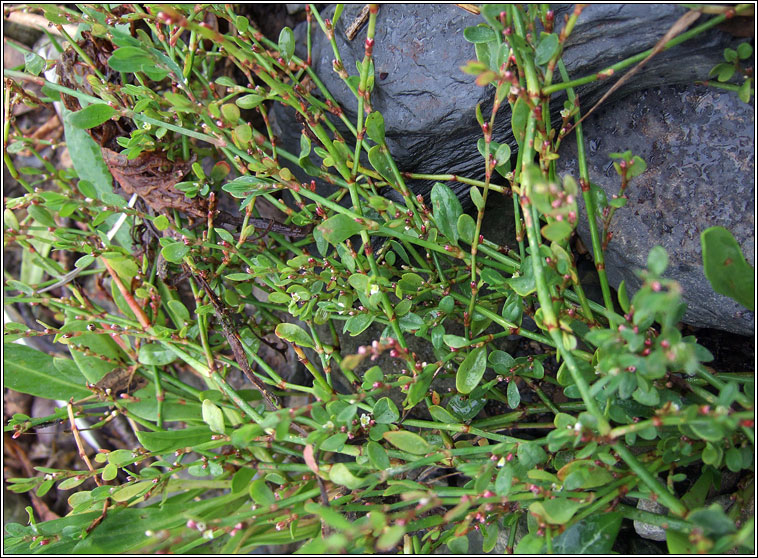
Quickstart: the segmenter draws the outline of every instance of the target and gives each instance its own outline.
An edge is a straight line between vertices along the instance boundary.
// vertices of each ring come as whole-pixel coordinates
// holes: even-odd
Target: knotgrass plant
[[[297,543],[301,552],[430,552],[445,545],[454,552],[467,552],[469,532],[480,530],[486,552],[498,543],[520,552],[609,553],[625,519],[665,526],[671,553],[753,548],[753,520],[738,524],[739,504],[726,511],[707,498],[723,472],[753,468],[753,374],[708,369],[709,352],[675,327],[684,311],[679,286],[663,276],[668,258],[660,246],[650,253],[642,287],[630,300],[623,285],[615,296],[604,272],[603,255],[614,210],[624,206],[624,189],[646,165],[629,152],[615,154],[620,196],[608,201],[591,181],[584,153],[581,113],[573,88],[630,66],[650,53],[642,53],[601,73],[572,80],[561,60],[563,46],[582,10],[577,8],[559,34],[553,31],[553,13],[543,6],[485,5],[482,24],[464,31],[478,58],[464,69],[495,97],[490,115],[478,111],[484,180],[450,175],[419,175],[399,170],[385,141],[383,117],[371,107],[377,5],[369,7],[365,55],[355,74],[342,63],[334,36],[341,6],[329,21],[309,6],[306,60],[296,57],[294,33],[287,27],[271,42],[229,5],[70,8],[47,4],[41,10],[51,24],[78,23],[81,37],[68,37],[79,78],[74,88],[39,76],[54,63],[29,52],[24,68],[5,70],[4,163],[27,194],[5,201],[5,245],[25,251],[18,276],[6,271],[5,302],[49,311],[40,331],[15,322],[5,324],[5,387],[68,404],[48,417],[13,416],[5,428],[17,436],[53,421],[69,421],[87,469],[36,468],[41,477],[6,479],[15,492],[70,490],[70,513],[57,520],[6,525],[7,552],[249,552],[258,546]],[[83,109],[65,112],[64,123],[74,170],[55,169],[15,127],[10,110],[17,103],[49,103],[74,97]],[[351,122],[310,67],[311,33],[324,32],[334,46],[334,69],[356,96],[357,118]],[[577,221],[580,190],[587,210],[603,304],[587,299],[568,243]],[[74,418],[89,418],[94,429],[107,425],[115,413],[128,417],[140,446],[86,455]],[[518,247],[509,252],[481,234],[488,196],[513,195]],[[296,110],[304,129],[297,155],[278,147],[267,115],[273,102]],[[273,333],[292,347],[308,376],[306,381],[288,377],[259,354]],[[560,143],[572,127],[577,137],[580,176],[559,177],[554,169]],[[517,358],[492,346],[493,340],[510,334],[536,342],[543,352]],[[352,355],[340,351],[339,332],[358,335],[374,323],[385,331]],[[109,161],[96,129],[118,121],[123,158]],[[169,182],[181,194],[171,203],[138,181],[166,177],[176,167],[182,175]],[[69,358],[56,357],[13,341],[44,335],[68,349]],[[240,222],[223,228],[215,205],[229,196],[239,201]],[[476,217],[464,213],[448,182],[468,183]],[[509,117],[518,146],[499,145],[491,136],[498,122]],[[405,179],[437,179],[429,201],[414,195]],[[625,498],[653,498],[669,510],[660,515],[636,509]],[[292,165],[333,188],[327,196],[293,177]],[[550,95],[567,90],[560,129],[551,120]],[[16,168],[12,154],[27,149],[43,163],[40,169]],[[723,13],[671,40],[678,45],[726,19]],[[410,347],[412,337],[433,347],[435,362],[422,362]],[[111,171],[135,186],[130,201],[113,191]],[[357,372],[383,353],[399,363],[398,372],[374,367]],[[287,222],[274,224],[258,214],[264,202],[281,210]],[[744,259],[738,297],[752,305],[751,284]],[[723,260],[706,265],[734,297]],[[52,256],[72,253],[77,279]],[[436,378],[455,379],[455,389],[438,394]],[[740,501],[752,492],[752,474],[733,496]],[[398,191],[402,204],[377,194],[386,185]],[[709,234],[734,250],[734,239],[725,231]],[[26,83],[42,84],[41,99],[24,92]],[[137,240],[127,233],[140,225],[154,233]],[[233,380],[238,369],[251,381],[243,390]],[[107,286],[95,300],[91,274]],[[520,327],[525,313],[537,323],[534,331]],[[479,411],[493,401],[501,405],[481,419]],[[520,519],[528,530],[515,540]]]

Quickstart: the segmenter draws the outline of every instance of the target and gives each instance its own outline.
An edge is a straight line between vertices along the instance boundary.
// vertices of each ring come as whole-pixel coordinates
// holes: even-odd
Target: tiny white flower
[[[332,421],[330,420],[326,422],[324,426],[325,429],[330,430],[334,429],[334,425]]]
[[[504,456],[500,458],[497,463],[497,467],[502,467],[505,465],[506,461]]]
[[[578,432],[579,431],[582,429],[582,425],[581,422],[577,421],[577,422],[574,426],[574,430]]]
[[[151,123],[145,122],[143,124],[143,129],[146,130],[150,130],[152,127]]]
[[[365,428],[365,427],[369,426],[371,420],[370,416],[364,413],[363,413],[360,418],[360,422],[361,426]]]
[[[296,292],[292,292],[294,293],[291,293],[292,300],[295,302],[299,302],[301,299],[300,295]]]
[[[372,284],[371,287],[370,291],[370,295],[373,295],[378,293],[380,289],[378,284]]]
[[[204,531],[202,535],[204,539],[211,540],[214,538],[214,533],[212,529],[207,529],[209,530]]]
[[[151,530],[146,530],[144,534],[145,534],[146,537],[150,537],[154,536],[154,532]]]

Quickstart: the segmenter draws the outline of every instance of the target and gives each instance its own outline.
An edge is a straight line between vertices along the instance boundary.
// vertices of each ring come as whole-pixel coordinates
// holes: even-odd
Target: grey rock
[[[474,78],[459,69],[476,56],[474,46],[463,39],[463,30],[484,20],[453,5],[423,5],[385,4],[379,10],[373,51],[376,85],[371,98],[372,107],[384,115],[387,142],[400,170],[422,173],[454,173],[477,178],[483,174],[482,160],[475,145],[482,134],[475,118],[475,106],[480,102],[485,115],[491,106],[493,89],[476,86]],[[686,10],[682,5],[606,5],[592,4],[584,9],[566,45],[564,58],[570,77],[580,77],[596,72],[653,46]],[[620,91],[619,95],[661,84],[687,82],[705,78],[711,67],[720,60],[722,48],[730,40],[725,34],[712,30],[703,36],[658,54]],[[355,120],[357,100],[332,68],[334,56],[331,45],[320,30],[315,29],[312,50],[313,68],[344,110],[349,119]],[[335,39],[345,67],[355,74],[355,63],[364,57],[365,26],[352,41],[346,39],[345,30],[359,14],[362,5],[347,5],[336,26]],[[273,112],[279,121],[282,145],[297,153],[300,129],[290,111],[278,105]],[[500,111],[494,139],[515,146],[510,127],[509,109],[506,105]],[[609,87],[608,81],[596,81],[577,90],[583,106],[587,107]],[[563,16],[573,10],[573,5],[560,5],[555,8],[556,29],[562,28]],[[427,194],[433,182],[420,181],[410,185],[416,193]],[[298,43],[302,49],[305,27],[297,27]],[[553,111],[562,108],[563,96],[556,95]],[[469,188],[456,182],[452,187],[465,192]],[[324,10],[323,17],[331,17],[334,8]]]
[[[656,541],[666,541],[666,531],[662,527],[635,520],[634,523],[634,528],[638,535],[643,538]],[[645,498],[638,500],[637,509],[663,515],[668,514],[668,509],[654,501]]]
[[[619,192],[620,178],[610,164],[609,153],[629,150],[646,160],[648,170],[631,181],[626,193],[629,200],[626,206],[616,211],[611,226],[613,237],[606,252],[606,268],[610,283],[615,287],[624,279],[631,296],[642,284],[635,271],[645,268],[648,253],[656,245],[664,246],[669,256],[669,267],[664,275],[681,283],[688,308],[683,321],[694,326],[723,329],[742,335],[753,334],[754,314],[729,298],[714,292],[703,272],[700,233],[710,226],[723,226],[733,233],[750,263],[754,265],[754,129],[753,108],[739,100],[735,93],[698,86],[672,86],[636,93],[590,116],[584,123],[590,179],[604,190],[608,198]],[[560,149],[559,171],[577,176],[575,136],[571,135]],[[583,215],[579,220],[578,232],[586,246],[591,247],[588,222]],[[586,213],[580,197],[580,212]]]

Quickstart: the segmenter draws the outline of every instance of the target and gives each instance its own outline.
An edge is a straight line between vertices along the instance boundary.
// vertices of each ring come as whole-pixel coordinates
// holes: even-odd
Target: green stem
[[[687,508],[672,494],[667,489],[647,468],[640,463],[632,452],[623,443],[617,442],[612,447],[621,458],[649,489],[656,494],[660,503],[670,509],[672,513],[680,517],[684,517],[687,513]]]

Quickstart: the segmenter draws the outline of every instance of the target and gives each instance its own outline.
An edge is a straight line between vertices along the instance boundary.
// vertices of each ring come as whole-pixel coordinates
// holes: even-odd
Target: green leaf
[[[204,399],[202,403],[202,416],[203,420],[210,428],[214,432],[221,434],[225,434],[224,418],[222,410],[209,399]]]
[[[472,43],[484,43],[495,40],[497,37],[494,30],[484,24],[479,24],[481,25],[465,28],[463,35],[465,40]]]
[[[211,440],[211,432],[207,426],[201,426],[191,427],[180,430],[160,431],[151,432],[149,431],[140,431],[136,433],[138,439],[143,446],[149,451],[164,453],[172,452],[180,448],[192,447],[207,442]]]
[[[507,496],[511,489],[513,478],[513,465],[510,463],[505,463],[505,465],[501,468],[496,477],[495,484],[495,491],[498,496]]]
[[[28,52],[25,56],[25,71],[36,76],[40,74],[46,65],[45,60],[34,52]]]
[[[357,222],[352,218],[346,215],[340,213],[331,217],[316,227],[328,242],[335,245],[358,233],[366,228],[364,225]]]
[[[155,486],[152,481],[142,481],[131,484],[125,485],[119,488],[109,496],[116,502],[125,502],[143,494],[149,490],[150,488]]]
[[[341,531],[349,531],[353,529],[353,524],[349,521],[343,515],[331,508],[319,505],[314,502],[307,502],[304,506],[305,511],[310,514],[318,515],[326,524]]]
[[[278,337],[301,347],[315,348],[314,342],[308,333],[303,329],[295,324],[287,323],[281,323],[276,326],[275,332]]]
[[[181,263],[182,259],[190,252],[190,247],[181,242],[173,242],[167,245],[162,248],[161,253],[165,260],[175,263]]]
[[[104,469],[102,475],[102,479],[105,481],[109,481],[115,479],[117,475],[118,471],[118,467],[113,463],[109,463]]]
[[[523,143],[528,119],[530,111],[529,107],[523,99],[519,98],[513,106],[511,120],[511,124],[513,135],[520,147],[522,143]]]
[[[456,226],[457,226],[458,234],[460,239],[469,244],[473,243],[476,230],[476,225],[473,218],[469,215],[465,213],[459,216]]]
[[[366,445],[366,452],[369,459],[374,468],[380,471],[390,468],[390,461],[386,451],[381,445],[374,441],[369,441]]]
[[[56,223],[50,213],[43,207],[35,205],[31,205],[27,208],[27,212],[40,224],[46,227],[56,227]]]
[[[536,465],[544,463],[547,459],[547,455],[544,449],[536,443],[530,442],[523,442],[518,445],[517,456],[520,464],[527,469],[530,469]]]
[[[735,523],[725,514],[721,505],[717,503],[713,503],[708,507],[694,510],[687,516],[687,520],[692,523],[701,527],[705,534],[710,535],[721,536],[736,531]]]
[[[612,547],[618,535],[622,522],[622,517],[620,513],[611,512],[592,515],[575,523],[553,539],[553,553],[558,554],[588,554],[607,555],[611,553]]]
[[[500,350],[495,350],[490,353],[488,360],[489,363],[497,374],[508,375],[512,367],[516,365],[515,359],[509,354]]]
[[[417,434],[403,430],[391,431],[383,433],[383,438],[399,449],[415,455],[425,454],[431,449],[427,441]]]
[[[400,416],[397,408],[393,401],[387,397],[383,397],[376,402],[373,409],[374,420],[379,424],[391,424],[398,420]]]
[[[535,63],[539,65],[545,64],[559,51],[559,38],[554,32],[549,34],[545,35],[540,39],[535,52]]]
[[[647,262],[647,266],[651,273],[659,276],[664,272],[668,265],[668,257],[664,248],[658,245],[652,248],[648,256]]]
[[[384,530],[377,540],[376,545],[377,549],[384,551],[391,551],[403,537],[405,533],[405,525],[396,524],[391,526]]]
[[[256,473],[255,469],[248,467],[242,467],[233,475],[231,489],[233,493],[239,493],[244,491],[248,486]]]
[[[583,505],[581,502],[559,497],[554,499],[535,502],[529,505],[529,511],[535,515],[541,517],[547,522],[554,525],[562,525],[568,522]]]
[[[741,249],[731,232],[722,227],[710,227],[701,233],[701,238],[704,272],[714,291],[735,300],[750,310],[754,311],[754,268],[746,261]]]
[[[434,220],[440,232],[453,243],[457,243],[459,237],[457,226],[458,219],[463,213],[462,205],[450,188],[446,185],[437,181],[433,186],[431,193],[431,197]]]
[[[436,421],[447,424],[454,424],[460,421],[455,417],[448,411],[444,408],[436,405],[429,406],[429,412],[433,419]]]
[[[158,343],[148,343],[140,346],[138,359],[141,364],[160,366],[164,366],[173,362],[179,357],[168,347]]]
[[[342,485],[352,490],[359,488],[365,480],[352,474],[352,473],[344,463],[336,463],[331,468],[329,472],[329,479],[336,484]]]
[[[53,357],[24,345],[13,343],[5,343],[3,347],[3,361],[5,369],[3,375],[3,386],[18,392],[48,399],[59,400],[79,399],[93,394],[85,386],[85,379],[73,365],[62,370],[58,369],[54,366]]]
[[[483,210],[485,203],[481,193],[476,186],[472,186],[469,192],[472,201],[477,210]]]
[[[511,409],[517,409],[521,402],[519,390],[517,385],[515,381],[511,380],[508,384],[507,393],[507,398],[508,404]]]
[[[70,120],[71,125],[80,129],[89,129],[100,125],[107,121],[116,114],[116,110],[112,107],[106,104],[96,103],[87,106],[71,115]]]
[[[486,346],[473,349],[466,357],[458,369],[456,376],[456,388],[459,393],[464,394],[470,393],[478,386],[486,368],[487,358]]]
[[[385,139],[385,126],[383,117],[381,113],[377,111],[373,111],[367,116],[365,124],[367,134],[371,140],[380,145],[384,143]]]
[[[248,94],[236,99],[235,104],[236,102],[237,106],[243,109],[251,109],[256,107],[262,103],[265,99],[264,97],[256,94]]]
[[[331,436],[325,440],[320,444],[320,449],[324,451],[340,451],[344,446],[349,436],[345,433],[336,433]]]
[[[276,499],[273,492],[263,479],[257,479],[250,483],[249,490],[250,496],[257,505],[267,507],[276,503]]]
[[[278,47],[281,54],[285,61],[285,62],[289,62],[293,55],[295,50],[295,39],[293,31],[288,27],[284,27],[281,31],[278,40]]]
[[[567,221],[563,220],[564,221],[554,221],[542,227],[541,232],[544,237],[548,240],[558,243],[562,242],[571,235],[573,228]]]
[[[390,182],[394,182],[394,175],[388,154],[382,146],[377,145],[370,148],[368,156],[369,157],[369,161],[375,170],[385,179]]]

